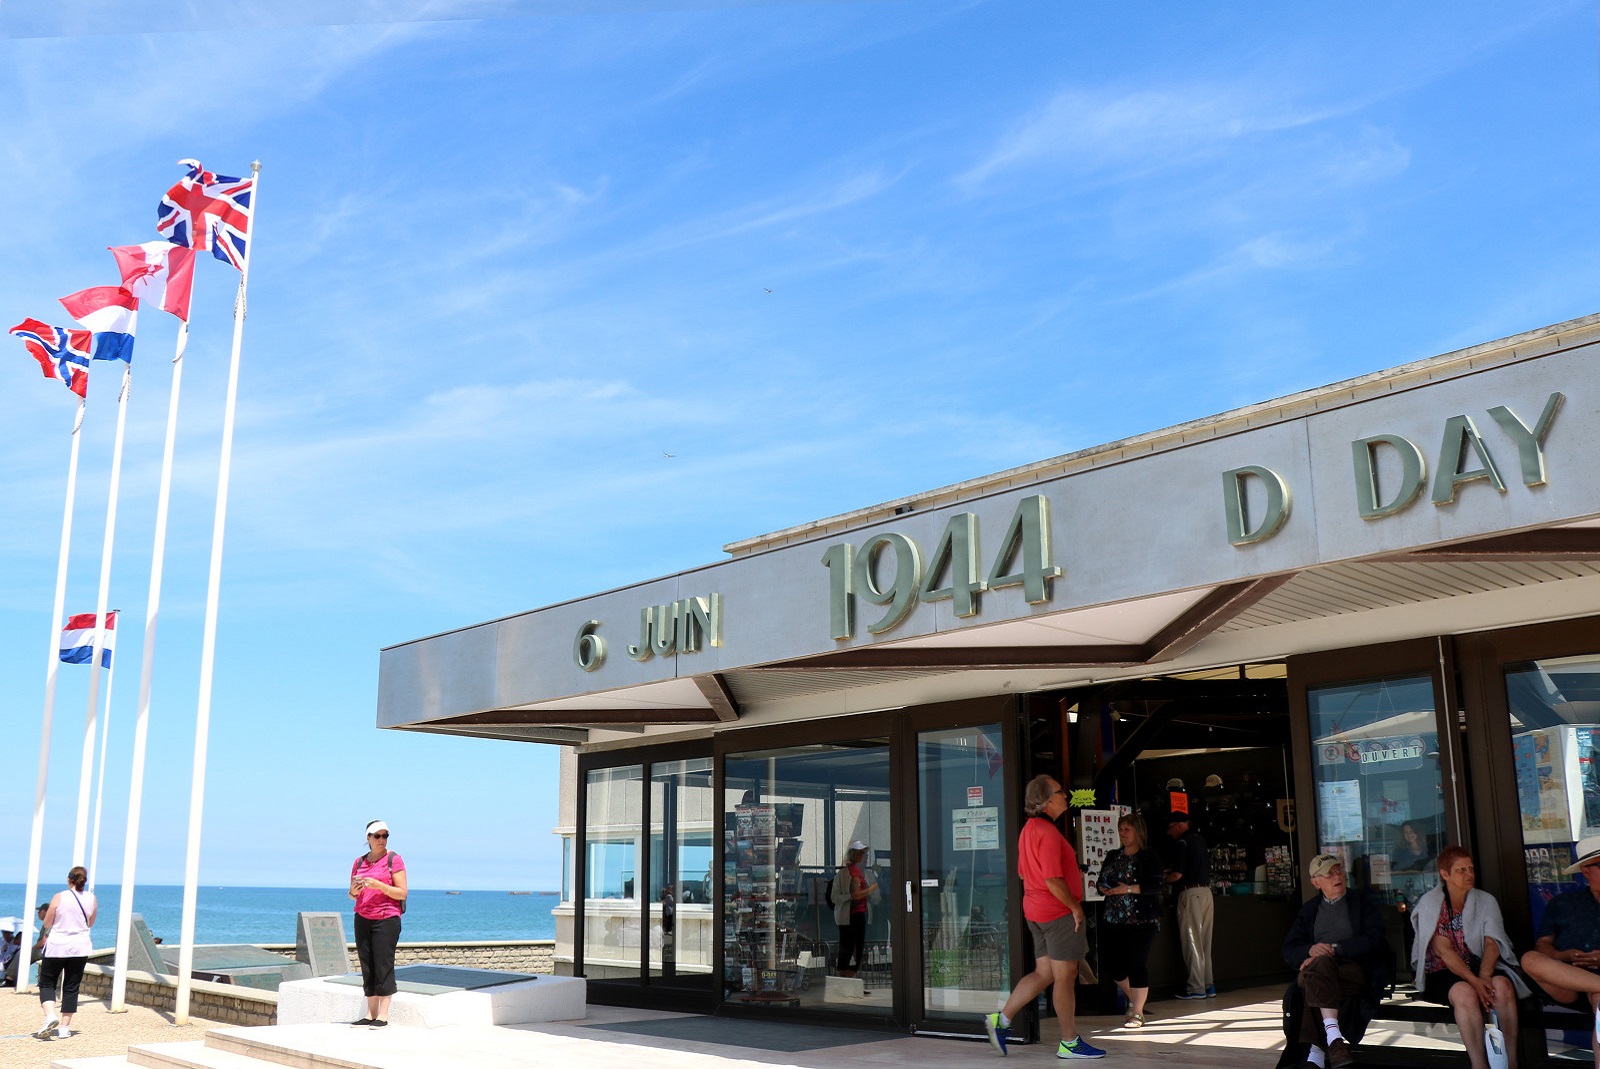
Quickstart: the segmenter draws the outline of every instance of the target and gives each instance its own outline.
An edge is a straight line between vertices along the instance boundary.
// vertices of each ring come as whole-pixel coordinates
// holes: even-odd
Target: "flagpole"
[[[164,562],[164,554],[184,353],[188,336],[188,322],[180,320],[172,371],[168,417],[158,497],[137,709],[119,903],[110,1013],[126,1012],[126,993],[135,879],[152,680]]]
[[[118,414],[115,432],[96,611],[88,704],[81,766],[77,818],[73,850],[73,866],[85,865],[89,820],[90,796],[94,768],[93,762],[99,699],[102,654],[105,636],[105,619],[108,608],[115,531],[128,397],[131,392],[131,361],[126,364],[118,401]]]
[[[41,743],[25,894],[24,908],[20,912],[22,919],[22,940],[20,946],[16,993],[21,994],[31,990],[31,966],[29,959],[35,935],[35,901],[38,890],[56,679],[59,664],[60,634],[64,611],[81,430],[86,404],[80,399],[72,432],[66,495],[48,653],[46,682],[41,731]]]
[[[114,655],[111,664],[106,667],[106,691],[102,714],[99,768],[95,793],[93,827],[92,831],[88,881],[88,889],[93,892],[96,882],[103,802],[105,767],[107,762],[114,676],[117,661]],[[114,609],[110,616],[118,615]]]
[[[254,214],[259,205],[260,162],[253,162],[249,226],[234,313],[235,321],[223,425],[199,685],[185,873],[180,954],[173,1023],[184,1026],[189,1021],[200,844],[216,633],[219,604],[222,555],[238,382],[250,260],[256,241]]]

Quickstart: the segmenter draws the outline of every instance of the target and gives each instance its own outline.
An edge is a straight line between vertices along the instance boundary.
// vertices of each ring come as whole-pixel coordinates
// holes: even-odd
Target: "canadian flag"
[[[123,279],[123,285],[141,302],[149,302],[187,323],[192,286],[194,250],[164,241],[155,241],[132,246],[111,247]]]

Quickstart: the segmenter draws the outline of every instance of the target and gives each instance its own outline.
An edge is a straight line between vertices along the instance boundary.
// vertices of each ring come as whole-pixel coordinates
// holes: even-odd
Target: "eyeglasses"
[[[386,839],[390,836],[388,832],[383,832],[381,833],[370,833],[368,837],[379,839]]]

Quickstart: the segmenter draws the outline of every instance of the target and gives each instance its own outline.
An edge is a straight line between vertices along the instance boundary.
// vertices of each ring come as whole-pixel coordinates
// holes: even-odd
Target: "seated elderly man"
[[[1310,881],[1320,894],[1303,905],[1283,943],[1283,960],[1298,969],[1297,986],[1303,990],[1304,1007],[1300,1019],[1299,1040],[1309,1048],[1305,1065],[1343,1067],[1354,1061],[1350,1043],[1359,1041],[1393,972],[1393,962],[1380,901],[1371,891],[1348,891],[1342,859],[1332,854],[1318,854],[1309,865]],[[1353,1035],[1347,1038],[1343,1025],[1348,1025]]]
[[[1600,835],[1580,840],[1576,862],[1564,870],[1568,874],[1581,872],[1587,887],[1560,893],[1546,906],[1533,949],[1521,957],[1523,970],[1553,1002],[1588,1012],[1600,1006]],[[1597,1069],[1600,1069],[1600,1038],[1592,1037]]]

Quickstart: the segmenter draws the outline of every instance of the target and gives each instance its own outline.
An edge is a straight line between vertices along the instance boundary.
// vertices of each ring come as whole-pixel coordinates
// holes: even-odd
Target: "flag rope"
[[[126,993],[134,893],[153,672],[164,564],[164,556],[184,355],[188,336],[188,322],[180,320],[172,371],[165,442],[158,494],[134,738],[118,914],[110,1013],[126,1012]]]
[[[252,162],[251,212],[235,307],[235,320],[223,425],[201,661],[185,871],[180,953],[173,1023],[183,1025],[188,1023],[192,981],[195,919],[202,817],[224,534],[249,267],[256,241],[255,213],[259,205],[260,162]]]
[[[98,870],[98,859],[101,831],[105,771],[108,753],[111,718],[113,685],[117,660],[114,655],[111,662],[106,668],[106,690],[102,710],[101,736],[99,746],[99,765],[95,794],[88,881],[88,890],[94,891]],[[110,615],[115,618],[117,611],[112,609]]]
[[[16,994],[22,994],[32,989],[32,971],[28,960],[35,935],[35,900],[37,895],[43,834],[50,747],[53,722],[55,686],[59,660],[60,628],[64,613],[73,515],[82,425],[87,401],[79,400],[72,432],[66,495],[49,643],[45,694],[41,725],[41,742],[24,903],[19,913],[22,918],[22,939],[20,947]]]
[[[104,649],[116,523],[119,499],[121,466],[125,436],[127,404],[131,391],[132,361],[125,365],[118,401],[118,413],[114,438],[96,611],[89,691],[81,766],[77,816],[72,854],[74,867],[86,864],[95,747],[98,723],[102,653]]]

